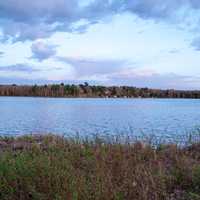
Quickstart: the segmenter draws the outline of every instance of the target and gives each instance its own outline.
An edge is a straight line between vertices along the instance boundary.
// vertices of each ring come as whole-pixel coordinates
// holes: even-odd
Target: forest
[[[194,99],[200,98],[200,91],[196,90],[176,90],[172,89],[164,90],[158,89],[140,88],[128,86],[104,86],[90,85],[86,82],[83,84],[76,85],[72,84],[68,84],[60,83],[62,84],[39,85],[15,85],[17,84],[9,85],[0,85],[0,96],[21,96],[44,97],[91,97],[96,98],[100,97],[105,98],[196,98]]]

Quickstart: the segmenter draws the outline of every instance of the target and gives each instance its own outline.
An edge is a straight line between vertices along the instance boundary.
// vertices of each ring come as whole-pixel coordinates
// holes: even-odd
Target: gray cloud
[[[61,19],[62,20],[66,19],[71,20],[74,18],[78,8],[78,1],[76,0],[72,0],[68,1],[64,0],[48,0],[44,1],[38,0],[31,1],[23,0],[9,0],[5,1],[1,1],[0,3],[1,17],[19,22],[29,22],[36,23],[39,21],[53,22],[57,19]]]
[[[196,0],[120,0],[93,0],[86,6],[81,6],[79,0],[47,0],[43,1],[39,0],[30,1],[24,0],[7,0],[5,1],[0,1],[0,26],[2,29],[5,41],[9,38],[14,42],[18,41],[33,40],[48,37],[56,31],[75,32],[82,33],[86,31],[88,26],[97,23],[106,17],[111,16],[117,13],[126,12],[135,14],[144,19],[164,20],[168,20],[170,19],[175,22],[179,17],[176,15],[182,15],[182,18],[178,20],[182,23],[183,19],[188,18],[182,13],[186,13],[190,9],[200,9],[200,1]],[[86,20],[86,23],[74,28],[73,25],[82,19]],[[184,8],[186,12],[179,12],[183,10]]]
[[[170,54],[175,54],[180,52],[180,49],[172,49],[167,52]]]
[[[36,41],[38,42],[33,43],[31,47],[31,48],[33,55],[31,58],[36,59],[40,61],[42,61],[51,57],[55,55],[56,53],[56,46],[54,45],[49,45],[41,41]]]
[[[191,7],[193,7],[195,9],[199,9],[200,8],[200,4],[199,0],[188,0]]]
[[[98,75],[105,75],[109,73],[115,73],[120,71],[125,67],[128,65],[127,61],[123,60],[111,60],[113,59],[107,60],[109,59],[105,60],[85,59],[78,58],[62,57],[56,57],[57,60],[71,65],[73,68],[77,77],[91,76]]]
[[[0,51],[0,56],[1,58],[4,54],[4,52]]]
[[[0,71],[13,72],[23,72],[28,73],[37,72],[41,71],[39,69],[35,69],[35,68],[27,64],[15,64],[17,65],[2,66],[0,66]]]
[[[182,20],[186,17],[187,17],[186,13],[192,9],[199,9],[200,7],[200,1],[198,0],[164,0],[166,1],[160,0],[130,0],[126,1],[121,1],[123,5],[122,6],[123,10],[126,11],[136,14],[140,17],[147,19],[162,20],[172,20],[176,22],[178,15],[183,17],[179,19]],[[182,12],[180,11],[186,11],[184,12],[180,13]]]
[[[180,1],[174,0],[168,0],[164,1],[160,0],[130,0],[125,2],[124,5],[124,9],[133,13],[134,13],[143,18],[164,19],[168,18],[169,16],[182,6],[182,2],[183,4],[184,0],[178,0]]]
[[[9,0],[5,1],[0,1],[0,23],[3,29],[4,36],[11,36],[14,41],[30,39],[33,40],[39,38],[47,37],[55,31],[65,27],[68,29],[70,24],[79,20],[80,18],[79,13],[79,9],[78,0],[47,0],[43,1],[39,0],[30,1],[24,0]]]
[[[4,37],[2,40],[7,41],[5,40],[11,39],[12,42],[31,40],[48,37],[56,31],[73,32],[84,33],[88,26],[97,23],[97,19],[102,19],[102,17],[112,11],[109,1],[101,2],[106,6],[99,8],[99,13],[96,13],[97,9],[94,5],[98,6],[101,4],[94,4],[92,1],[91,5],[85,6],[81,6],[79,0],[44,0],[46,1],[36,0],[31,2],[26,0],[10,0],[6,1],[0,1],[0,26],[2,29]],[[84,18],[85,23],[75,28],[73,25],[78,22]],[[107,6],[107,12],[104,11]]]
[[[161,74],[153,71],[147,70],[142,70],[135,68],[124,67],[126,66],[123,61],[97,61],[85,60],[69,59],[68,57],[67,61],[63,60],[63,62],[69,62],[73,63],[73,66],[76,66],[76,63],[81,65],[83,68],[75,68],[77,75],[74,79],[68,80],[56,80],[58,81],[43,78],[43,79],[32,78],[34,77],[29,75],[29,79],[25,78],[20,78],[16,75],[9,75],[9,77],[1,76],[0,74],[0,82],[4,84],[10,83],[23,84],[33,84],[58,83],[62,82],[71,83],[81,83],[85,80],[91,84],[112,85],[124,85],[140,87],[158,88],[167,89],[199,89],[200,81],[200,77],[196,76],[184,76],[176,74],[171,73],[167,74]],[[28,74],[33,73],[41,73],[41,70],[33,67],[26,64],[15,64],[17,65],[4,66],[0,66],[0,72],[23,72]],[[93,69],[88,73],[84,71],[86,63]],[[100,69],[101,64],[105,67],[102,72]],[[106,68],[107,64],[111,65],[113,66]],[[92,77],[95,75],[96,80]]]
[[[76,76],[76,80],[84,80],[90,82],[92,81],[97,84],[110,85],[125,85],[141,87],[159,88],[168,89],[174,89],[172,88],[181,89],[199,89],[200,81],[200,77],[189,76],[185,76],[172,73],[161,74],[153,70],[137,68],[138,63],[130,63],[126,61],[120,60],[99,60],[85,59],[69,58],[57,57],[56,59],[65,63],[70,64],[74,68]]]
[[[22,22],[15,22],[6,20],[5,19],[4,24],[1,25],[1,22],[0,24],[3,28],[3,38],[0,40],[4,42],[10,39],[13,42],[23,41],[30,40],[35,40],[39,38],[46,38],[50,36],[55,30],[51,25],[42,23],[38,24],[30,24]]]
[[[191,46],[195,49],[193,50],[200,51],[200,38],[198,37],[199,38],[195,38],[191,43]]]
[[[200,77],[186,76],[184,76],[176,74],[171,73],[167,74],[151,73],[153,74],[146,75],[138,74],[137,71],[134,75],[134,73],[128,75],[116,74],[110,75],[108,80],[109,84],[120,85],[129,85],[139,87],[159,88],[166,89],[199,89],[200,81]]]

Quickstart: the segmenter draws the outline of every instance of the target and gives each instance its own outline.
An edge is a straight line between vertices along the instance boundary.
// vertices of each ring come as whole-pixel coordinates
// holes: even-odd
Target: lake
[[[0,135],[17,135],[31,133],[41,133],[72,134],[79,133],[80,135],[101,134],[130,134],[134,135],[143,134],[170,135],[176,135],[183,134],[196,128],[200,127],[200,100],[190,99],[86,99],[82,98],[78,99],[52,98],[13,97],[0,97]]]

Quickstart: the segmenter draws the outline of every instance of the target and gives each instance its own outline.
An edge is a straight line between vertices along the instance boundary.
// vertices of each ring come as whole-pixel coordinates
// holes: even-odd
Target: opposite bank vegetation
[[[87,83],[76,85],[72,84],[72,85],[61,83],[62,84],[42,85],[36,85],[32,86],[28,85],[24,85],[18,86],[14,84],[12,85],[0,85],[0,96],[26,96],[49,97],[105,97],[112,98],[110,97],[119,98],[132,98],[136,97],[147,98],[200,98],[200,91],[195,91],[173,90],[164,90],[144,88],[140,88],[124,86],[112,86],[108,87],[102,86],[90,85]]]
[[[0,140],[0,200],[27,200],[31,199],[40,200],[200,200],[200,144],[197,143],[182,147],[175,144],[161,144],[156,147],[150,144],[136,141],[132,143],[128,141],[121,143],[117,140],[107,141],[97,137],[91,140],[87,139],[82,140],[51,135],[43,136],[39,135],[33,136],[26,136],[14,138],[2,137]]]

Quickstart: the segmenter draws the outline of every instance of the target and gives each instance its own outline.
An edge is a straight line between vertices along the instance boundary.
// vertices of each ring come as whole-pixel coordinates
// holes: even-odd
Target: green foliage
[[[32,92],[34,93],[38,92],[37,91],[38,86],[37,85],[33,85],[35,86],[32,86]]]
[[[200,162],[197,156],[200,152],[194,149],[180,148],[174,145],[162,145],[157,149],[141,143],[124,143],[107,141],[97,137],[92,140],[82,140],[71,138],[67,139],[51,135],[37,137],[31,136],[26,136],[14,139],[2,138],[0,140],[10,144],[2,150],[0,157],[0,199],[5,200],[27,200],[31,199],[40,200],[62,200],[66,199],[73,200],[111,200],[109,199],[118,200],[163,200],[168,199],[193,200],[200,199]],[[16,149],[11,148],[13,144],[23,143],[24,148]]]
[[[193,200],[200,200],[200,195],[198,194],[196,194],[191,192],[187,195],[188,197],[188,199]]]
[[[14,85],[0,85],[0,96],[38,96],[61,97],[116,97],[127,97],[131,98],[135,97],[150,98],[200,98],[200,91],[191,91],[169,90],[164,90],[144,88],[140,88],[125,86],[109,86],[107,87],[103,86],[91,85],[86,82],[83,84],[76,85],[72,84],[68,84],[60,83],[62,84],[42,85],[38,86],[36,85],[32,86],[24,85],[26,86]]]
[[[60,87],[60,85],[56,84],[55,84],[51,86],[51,89],[54,91],[58,91]]]

